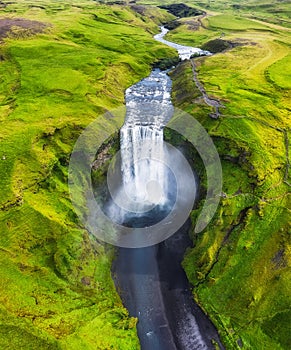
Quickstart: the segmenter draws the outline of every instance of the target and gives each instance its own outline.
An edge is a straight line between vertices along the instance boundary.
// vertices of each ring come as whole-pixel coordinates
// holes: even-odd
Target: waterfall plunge
[[[166,158],[166,152],[164,148],[163,135],[163,128],[151,125],[128,125],[126,124],[122,127],[120,136],[121,148],[121,168],[125,193],[137,204],[137,209],[141,206],[163,205],[167,202],[168,181],[167,170],[165,166]]]
[[[169,169],[167,167],[167,149],[163,140],[163,128],[172,116],[173,112],[173,108],[170,97],[171,87],[171,81],[165,72],[158,70],[154,70],[148,77],[127,89],[126,94],[126,105],[127,109],[125,122],[120,131],[120,150],[121,172],[122,180],[119,187],[112,196],[114,201],[107,209],[109,216],[119,223],[128,221],[128,219],[143,217],[148,215],[157,216],[169,209],[171,205],[169,183],[171,177]]]
[[[121,153],[121,168],[124,190],[127,195],[136,206],[133,211],[139,212],[142,208],[146,210],[156,205],[161,206],[166,204],[168,197],[168,172],[166,166],[166,157],[167,153],[164,145],[163,136],[163,128],[172,115],[173,109],[170,97],[171,85],[171,81],[165,72],[158,70],[153,70],[150,76],[129,88],[126,92],[126,99],[127,113],[125,123],[121,129],[120,135]]]

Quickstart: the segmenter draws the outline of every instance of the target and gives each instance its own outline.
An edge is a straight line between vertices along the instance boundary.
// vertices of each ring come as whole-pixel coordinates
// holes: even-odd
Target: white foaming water
[[[158,41],[163,43],[177,50],[182,61],[183,60],[190,59],[192,55],[196,55],[205,56],[211,55],[212,54],[208,51],[202,50],[198,48],[187,46],[181,45],[165,40],[164,37],[169,31],[168,29],[162,26],[161,29],[161,33],[158,34],[153,37]]]
[[[130,206],[132,211],[139,212],[142,206],[146,210],[147,206],[158,205],[165,205],[168,197],[168,182],[167,169],[165,165],[166,161],[166,152],[163,139],[163,129],[165,125],[171,117],[173,112],[173,107],[170,99],[171,81],[165,72],[158,70],[153,70],[149,77],[130,87],[126,92],[126,103],[127,109],[126,120],[120,132],[121,154],[121,166],[123,185],[123,189],[128,197],[135,204]]]
[[[121,130],[121,148],[122,170],[124,189],[128,196],[137,203],[162,204],[165,202],[167,192],[165,168],[163,162],[165,158],[165,151],[163,145],[163,132],[162,128],[157,128],[150,125],[126,125]]]

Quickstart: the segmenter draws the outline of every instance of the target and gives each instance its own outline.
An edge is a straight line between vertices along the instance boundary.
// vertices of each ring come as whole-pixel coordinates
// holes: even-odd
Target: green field
[[[73,145],[84,127],[99,116],[102,126],[102,113],[124,103],[124,89],[150,73],[151,64],[162,58],[174,56],[175,52],[154,41],[152,37],[158,30],[157,23],[170,17],[164,12],[149,10],[143,15],[119,6],[99,5],[92,1],[67,1],[57,2],[46,0],[37,2],[24,0],[15,2],[2,1],[8,5],[1,8],[0,26],[6,20],[24,19],[45,23],[45,28],[40,32],[32,33],[30,29],[20,26],[12,26],[0,45],[0,180],[1,184],[0,201],[0,272],[1,276],[0,291],[0,349],[135,349],[139,348],[135,327],[136,320],[129,318],[115,290],[110,271],[113,252],[110,248],[96,242],[78,222],[70,201],[67,185],[68,162]]]
[[[222,162],[224,183],[220,207],[213,221],[202,234],[192,235],[195,247],[186,254],[184,267],[194,287],[194,296],[214,321],[220,331],[227,349],[289,349],[291,342],[289,327],[291,322],[290,277],[290,176],[289,171],[290,105],[290,53],[291,33],[284,28],[227,14],[210,15],[202,20],[204,26],[194,31],[186,20],[182,20],[183,24],[167,35],[169,39],[190,45],[203,44],[211,39],[220,39],[231,43],[233,49],[205,58],[195,60],[199,78],[209,95],[219,99],[224,106],[221,117],[216,121],[208,117],[209,109],[197,95],[190,64],[186,63],[173,73],[174,85],[173,95],[176,105],[188,111],[206,127],[217,146]],[[194,222],[199,212],[199,208],[191,213]]]
[[[289,0],[279,0],[277,1],[267,0],[200,0],[196,1],[190,0],[186,0],[182,2],[190,6],[207,11],[207,13],[214,14],[226,13],[234,15],[241,15],[246,18],[250,18],[261,21],[281,25],[288,28],[291,28],[291,12]],[[178,3],[181,1],[169,0],[162,1],[158,0],[137,0],[137,3],[150,5],[169,4]]]

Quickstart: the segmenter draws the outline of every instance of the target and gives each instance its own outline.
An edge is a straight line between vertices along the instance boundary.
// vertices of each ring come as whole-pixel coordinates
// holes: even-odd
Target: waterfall
[[[184,180],[179,182],[181,188],[186,181],[186,171],[187,165],[178,162],[178,161],[171,150],[171,157],[168,157],[169,149],[163,141],[163,129],[173,115],[174,109],[171,100],[171,80],[166,71],[155,70],[151,74],[126,90],[125,98],[126,102],[126,115],[125,122],[120,131],[120,151],[121,171],[119,180],[118,186],[111,186],[115,189],[111,193],[112,199],[106,207],[105,212],[114,222],[125,223],[137,219],[137,225],[141,224],[143,216],[146,227],[151,219],[156,216],[156,223],[170,212],[174,205],[179,203],[180,209],[179,213],[183,212],[182,208],[184,204],[183,199],[189,197],[186,190],[181,197],[177,203],[177,183],[176,175],[180,173]],[[176,44],[163,39],[168,30],[162,26],[162,32],[156,35],[155,39],[176,49],[181,60],[188,59],[194,54],[207,55],[211,53],[199,49]],[[171,170],[176,168],[176,174]],[[115,177],[113,182],[118,182]]]
[[[146,125],[139,125],[125,124],[121,130],[121,167],[123,184],[125,191],[130,198],[139,205],[151,204],[158,205],[162,205],[166,202],[167,196],[167,176],[165,167],[163,162],[166,156],[163,139],[163,129],[150,124]]]
[[[154,70],[149,77],[130,87],[126,92],[126,104],[127,108],[126,119],[124,124],[120,131],[121,168],[123,192],[130,201],[126,203],[126,207],[132,212],[137,213],[149,211],[156,206],[164,207],[168,202],[168,170],[166,166],[167,151],[163,139],[163,131],[164,127],[173,114],[173,107],[170,99],[171,81],[165,72],[158,70]]]
[[[167,151],[164,144],[163,137],[163,129],[173,114],[173,107],[171,101],[171,80],[165,71],[153,70],[149,77],[130,87],[126,92],[126,103],[127,111],[125,123],[121,129],[120,135],[121,153],[121,168],[123,188],[124,199],[130,199],[130,211],[137,214],[155,206],[164,207],[169,204],[171,193],[169,186],[169,174],[166,166],[167,162]],[[209,55],[210,52],[169,42],[163,38],[168,31],[165,27],[161,27],[161,33],[156,35],[155,39],[174,48],[178,51],[181,60],[188,59],[194,54],[203,55]]]

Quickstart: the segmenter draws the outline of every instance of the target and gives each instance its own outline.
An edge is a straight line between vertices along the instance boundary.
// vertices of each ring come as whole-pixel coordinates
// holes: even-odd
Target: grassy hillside
[[[127,7],[99,5],[92,1],[60,1],[3,1],[1,2],[0,31],[0,180],[1,184],[0,201],[0,349],[139,349],[135,326],[136,320],[129,318],[115,290],[110,273],[112,254],[111,248],[95,241],[80,225],[73,211],[67,188],[67,172],[70,153],[81,130],[97,117],[102,121],[101,113],[124,102],[124,89],[149,73],[151,64],[162,58],[174,56],[175,52],[154,41],[151,36],[158,30],[157,23],[172,17],[164,12],[150,9],[143,13],[138,13]]]
[[[234,15],[241,15],[258,20],[260,20],[285,26],[291,28],[291,12],[289,0],[274,0],[276,1],[268,0],[196,0],[198,1],[190,0],[181,1],[171,0],[136,0],[137,3],[153,5],[167,4],[184,3],[195,8],[205,10],[209,13],[218,13],[222,12],[226,13],[230,13]]]
[[[221,39],[228,43],[232,49],[214,56],[195,60],[198,76],[209,94],[219,100],[224,106],[221,110],[222,115],[217,121],[209,117],[209,107],[205,106],[193,81],[193,71],[189,62],[183,64],[172,75],[174,82],[173,97],[176,105],[189,112],[203,124],[213,138],[221,157],[223,170],[223,190],[220,207],[210,226],[203,232],[193,237],[194,248],[189,250],[184,261],[184,267],[194,287],[194,296],[214,321],[221,333],[227,349],[253,349],[258,350],[289,349],[291,344],[290,331],[291,318],[290,281],[291,246],[290,241],[290,178],[289,169],[290,109],[290,74],[291,34],[286,28],[267,23],[259,23],[246,18],[227,13],[210,16],[203,19],[201,28],[194,30],[188,19],[168,35],[168,39],[194,46],[203,44],[212,39]],[[192,212],[194,222],[200,208]]]

